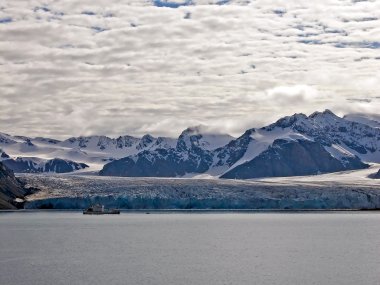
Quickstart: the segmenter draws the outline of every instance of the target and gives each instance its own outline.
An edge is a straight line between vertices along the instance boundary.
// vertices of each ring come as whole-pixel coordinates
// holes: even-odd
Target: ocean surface
[[[4,212],[0,213],[0,285],[23,284],[133,284],[265,284],[367,284],[380,284],[380,213],[375,212],[301,213],[150,213],[125,213],[107,216],[85,216],[80,212]]]

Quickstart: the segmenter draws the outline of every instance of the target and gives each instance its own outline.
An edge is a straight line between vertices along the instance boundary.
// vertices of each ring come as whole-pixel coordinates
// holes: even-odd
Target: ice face
[[[67,175],[41,175],[25,174],[20,177],[26,180],[29,186],[37,186],[42,190],[28,197],[27,208],[44,208],[82,209],[96,203],[102,204],[109,208],[134,209],[369,209],[380,208],[380,194],[378,190],[378,181],[367,176],[379,168],[375,166],[369,169],[303,177],[273,178],[250,180],[190,179],[134,178]]]

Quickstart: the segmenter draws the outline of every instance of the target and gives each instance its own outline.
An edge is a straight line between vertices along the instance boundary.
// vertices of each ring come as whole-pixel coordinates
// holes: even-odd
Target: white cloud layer
[[[120,0],[53,0],[5,0],[0,5],[0,121],[1,131],[32,136],[39,135],[61,138],[74,135],[107,134],[113,136],[122,134],[141,135],[147,132],[157,135],[177,136],[188,125],[203,124],[237,135],[246,129],[269,123],[281,116],[297,112],[309,113],[328,108],[341,115],[349,112],[378,114],[380,103],[378,88],[380,84],[380,1],[320,0],[317,5],[311,1],[269,1],[265,0],[247,1],[166,1]],[[192,5],[178,6],[178,2]]]

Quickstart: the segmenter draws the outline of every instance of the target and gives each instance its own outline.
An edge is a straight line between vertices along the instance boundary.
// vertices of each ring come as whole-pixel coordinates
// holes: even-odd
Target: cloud
[[[246,129],[270,123],[282,116],[297,112],[309,113],[327,108],[342,114],[355,111],[376,113],[380,105],[376,99],[380,82],[379,67],[380,5],[378,1],[363,2],[324,0],[313,3],[298,1],[230,1],[218,6],[218,1],[201,0],[187,1],[161,1],[155,6],[153,1],[133,0],[33,1],[9,1],[0,8],[0,19],[12,19],[0,22],[0,131],[17,134],[63,138],[75,135],[102,134],[117,136],[122,134],[141,135],[147,132],[157,135],[177,136],[187,126],[204,124],[238,136]],[[368,101],[348,100],[363,97]]]
[[[295,85],[291,86],[278,86],[274,88],[267,90],[267,100],[271,100],[281,104],[281,106],[297,104],[297,105],[308,104],[312,103],[318,96],[318,92],[315,88],[305,85]]]

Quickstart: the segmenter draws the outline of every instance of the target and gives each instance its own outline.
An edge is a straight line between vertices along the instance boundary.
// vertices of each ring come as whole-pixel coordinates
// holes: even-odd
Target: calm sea
[[[0,285],[23,284],[133,284],[289,284],[380,284],[380,213],[340,213],[160,213],[124,213],[112,216],[84,216],[79,212],[2,212],[0,216]]]

